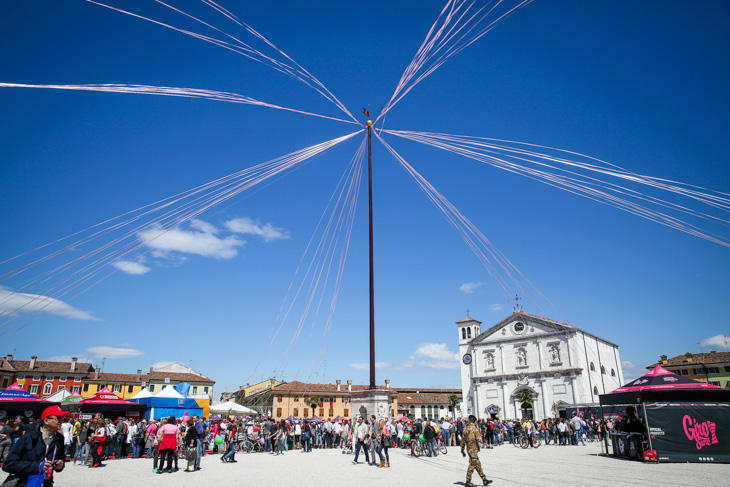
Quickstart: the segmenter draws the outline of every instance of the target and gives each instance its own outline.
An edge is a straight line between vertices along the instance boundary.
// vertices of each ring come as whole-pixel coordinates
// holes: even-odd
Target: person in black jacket
[[[58,432],[63,416],[69,414],[56,406],[52,406],[44,410],[41,416],[41,423],[37,426],[28,426],[25,433],[17,442],[11,450],[3,466],[3,470],[11,474],[5,481],[19,479],[16,487],[26,487],[28,476],[40,474],[41,469],[45,478],[43,486],[49,487],[53,486],[53,472],[61,472],[64,467],[65,452],[63,435]]]

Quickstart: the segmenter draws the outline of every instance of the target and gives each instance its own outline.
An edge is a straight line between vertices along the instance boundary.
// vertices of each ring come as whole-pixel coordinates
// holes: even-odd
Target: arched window
[[[294,417],[298,417],[299,416],[299,412],[298,408],[293,408],[293,415]]]
[[[602,374],[606,374],[606,370],[604,366],[601,366],[601,372]]]
[[[464,327],[462,330],[462,339],[466,339],[466,330]]]
[[[597,386],[594,386],[594,391],[593,391],[595,395],[596,395],[600,394],[598,392]]]
[[[615,377],[616,373],[615,375],[615,371],[612,367],[611,372],[611,376],[614,377]]]
[[[591,362],[590,365],[590,369],[591,371],[595,371],[596,370],[593,362]]]
[[[47,383],[44,385],[43,394],[46,395],[51,394],[52,390],[52,383]]]
[[[471,329],[469,326],[467,329],[467,338],[471,338]]]

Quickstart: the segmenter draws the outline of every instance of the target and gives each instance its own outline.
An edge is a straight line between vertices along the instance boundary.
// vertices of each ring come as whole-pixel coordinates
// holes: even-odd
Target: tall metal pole
[[[373,122],[369,119],[366,123],[367,129],[368,155],[368,185],[369,207],[369,284],[370,308],[370,389],[376,389],[375,372],[375,339],[374,296],[374,282],[373,237],[373,227],[372,164],[371,139]]]

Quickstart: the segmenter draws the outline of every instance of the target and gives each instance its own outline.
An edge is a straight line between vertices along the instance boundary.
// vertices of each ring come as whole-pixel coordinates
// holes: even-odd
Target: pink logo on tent
[[[716,436],[716,423],[709,421],[699,423],[688,415],[685,415],[683,419],[683,425],[685,433],[688,439],[696,442],[697,449],[700,450],[705,446],[718,443],[718,440]]]

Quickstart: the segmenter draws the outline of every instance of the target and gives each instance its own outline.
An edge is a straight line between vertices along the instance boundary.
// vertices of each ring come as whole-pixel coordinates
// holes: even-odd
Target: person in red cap
[[[16,487],[25,487],[28,481],[28,477],[41,474],[44,478],[43,487],[49,487],[53,485],[53,473],[62,471],[64,467],[65,448],[63,435],[58,432],[62,422],[62,417],[70,413],[62,410],[57,406],[51,406],[43,411],[39,425],[27,427],[25,433],[18,441],[9,454],[3,466],[3,470],[11,474],[6,480]]]

